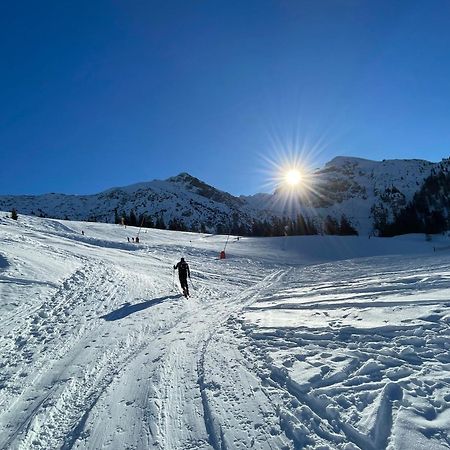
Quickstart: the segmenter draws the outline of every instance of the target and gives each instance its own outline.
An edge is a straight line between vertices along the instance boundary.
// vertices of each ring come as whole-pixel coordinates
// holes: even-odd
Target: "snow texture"
[[[226,260],[217,259],[227,236],[149,230],[141,231],[140,244],[127,243],[127,237],[136,236],[138,229],[116,225],[64,221],[23,216],[16,222],[0,212],[0,449],[344,449],[450,449],[450,240],[442,235],[429,241],[418,235],[388,238],[310,236],[282,238],[229,238]],[[190,300],[181,296],[172,268],[182,255],[188,260],[192,274]]]

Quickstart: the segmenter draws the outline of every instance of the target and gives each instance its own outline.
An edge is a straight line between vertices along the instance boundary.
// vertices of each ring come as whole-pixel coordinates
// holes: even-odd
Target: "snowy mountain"
[[[159,220],[175,229],[184,229],[225,233],[231,229],[236,233],[249,231],[254,221],[269,221],[274,217],[290,217],[294,219],[301,213],[320,233],[324,230],[326,220],[331,218],[337,222],[344,216],[360,234],[372,234],[381,210],[386,221],[393,220],[397,213],[408,204],[421,189],[426,179],[434,173],[448,172],[450,164],[449,159],[436,163],[419,160],[387,160],[379,162],[350,157],[337,157],[326,164],[324,168],[315,171],[306,178],[307,188],[296,193],[287,193],[281,188],[270,194],[237,197],[217,189],[186,173],[162,181],[158,180],[110,189],[95,195],[76,195],[50,194],[35,196],[0,196],[0,209],[7,210],[14,208],[20,213],[64,219],[112,222],[123,216],[129,216],[131,212],[138,218],[143,215],[155,222]]]
[[[230,238],[226,260],[217,257],[225,242],[226,236],[152,230],[141,232],[141,244],[126,243],[131,230],[120,225],[53,220],[21,215],[16,222],[1,212],[0,221],[0,450],[192,449],[379,450],[425,449],[442,450],[450,447],[449,333],[450,315],[450,238],[436,235],[430,243],[420,234],[387,239],[356,236],[291,236],[280,238]],[[181,297],[172,266],[183,255],[191,266],[191,299]]]
[[[337,157],[326,164],[324,168],[315,171],[308,176],[309,188],[298,194],[291,194],[286,201],[286,194],[281,188],[272,195],[261,194],[247,199],[247,203],[256,209],[261,208],[272,211],[279,216],[294,216],[299,213],[315,222],[319,230],[323,228],[323,224],[328,215],[337,220],[343,215],[347,217],[360,234],[373,234],[375,221],[374,212],[377,208],[382,208],[386,215],[386,220],[393,220],[397,213],[411,202],[423,186],[425,181],[433,174],[443,173],[448,174],[450,166],[450,159],[445,159],[439,164],[421,160],[384,160],[380,162],[351,157]]]
[[[109,189],[96,195],[76,195],[50,194],[35,196],[16,196],[0,197],[0,209],[8,210],[15,208],[22,213],[48,217],[76,220],[85,220],[105,222],[113,222],[116,215],[120,217],[129,215],[132,210],[136,216],[145,214],[155,220],[162,218],[167,226],[172,219],[181,220],[189,229],[199,231],[203,225],[205,229],[215,230],[221,223],[228,224],[232,214],[239,215],[239,220],[244,223],[249,222],[257,212],[246,208],[245,201],[229,194],[218,190],[187,174],[183,173],[163,181],[157,180]]]

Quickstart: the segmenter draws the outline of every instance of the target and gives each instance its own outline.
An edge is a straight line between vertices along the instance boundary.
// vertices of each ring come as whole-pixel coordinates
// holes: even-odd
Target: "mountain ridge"
[[[252,195],[235,196],[210,185],[186,172],[161,180],[153,180],[120,187],[113,187],[95,194],[82,195],[53,193],[49,194],[17,196],[0,196],[0,209],[8,211],[14,208],[20,213],[64,219],[108,222],[117,221],[117,217],[126,216],[132,211],[137,217],[145,215],[166,225],[175,222],[184,229],[196,231],[225,232],[231,229],[244,233],[248,232],[255,221],[268,222],[285,217],[296,218],[300,214],[314,225],[318,232],[323,232],[325,219],[338,221],[344,216],[360,234],[371,234],[376,232],[374,210],[383,210],[387,220],[394,220],[398,212],[412,202],[424,183],[433,173],[448,172],[450,164],[447,158],[438,163],[415,159],[374,161],[355,157],[337,156],[309,175],[309,190],[287,193],[280,188],[271,194],[259,193]]]

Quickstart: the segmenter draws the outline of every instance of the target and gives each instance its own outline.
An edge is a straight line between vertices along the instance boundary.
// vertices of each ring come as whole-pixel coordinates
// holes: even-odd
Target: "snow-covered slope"
[[[243,221],[251,219],[245,215],[244,201],[213,188],[185,173],[164,181],[159,180],[122,187],[113,188],[98,194],[85,196],[57,194],[50,194],[35,196],[10,196],[0,197],[0,208],[4,210],[15,208],[20,212],[42,216],[75,220],[92,220],[104,222],[114,222],[115,210],[120,217],[122,213],[129,214],[132,209],[136,215],[145,214],[155,219],[162,217],[166,224],[174,217],[181,219],[189,228],[199,230],[202,223],[209,229],[215,229],[218,223],[228,223],[231,214],[238,211]]]
[[[126,238],[137,234],[137,228],[108,224],[59,221],[21,215],[17,222],[0,215],[0,449],[249,449],[445,449],[450,447],[450,327],[450,240],[442,236],[429,242],[417,235],[389,239],[354,237],[308,236],[282,238],[230,238],[225,261],[216,258],[226,242],[226,236],[148,230],[141,232],[141,244],[129,244]],[[173,265],[183,254],[192,268],[191,298],[183,299],[174,283]]]
[[[344,215],[359,232],[365,235],[373,233],[374,216],[372,211],[375,206],[384,208],[389,219],[409,202],[433,171],[450,169],[450,160],[434,163],[418,160],[390,160],[378,162],[348,157],[337,157],[308,177],[309,186],[298,194],[287,195],[283,189],[279,189],[273,194],[263,194],[236,197],[215,188],[185,173],[164,181],[156,180],[124,187],[110,189],[99,194],[83,196],[56,194],[49,194],[37,196],[0,196],[0,209],[10,211],[13,207],[20,213],[75,220],[93,220],[112,223],[116,216],[128,215],[132,210],[138,217],[144,214],[155,221],[163,217],[166,227],[173,218],[181,221],[188,229],[198,231],[224,232],[242,226],[249,229],[253,220],[269,220],[274,216],[295,216],[299,213],[313,221],[319,231],[323,228],[324,219],[328,215],[338,220]]]

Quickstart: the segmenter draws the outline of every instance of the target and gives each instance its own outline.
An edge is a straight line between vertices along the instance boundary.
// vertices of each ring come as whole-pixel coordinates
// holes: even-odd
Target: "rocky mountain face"
[[[306,220],[316,232],[327,232],[327,223],[339,223],[344,217],[360,235],[377,233],[384,224],[393,222],[415,203],[420,202],[418,213],[423,215],[423,219],[437,209],[448,223],[449,208],[448,201],[450,159],[445,159],[438,164],[420,160],[386,160],[379,162],[350,157],[336,157],[322,168],[311,173],[305,179],[304,186],[296,191],[287,191],[281,187],[272,194],[260,194],[237,197],[217,189],[186,173],[164,180],[159,180],[111,189],[94,195],[80,195],[48,194],[36,196],[0,196],[0,210],[9,211],[14,207],[19,213],[74,220],[92,220],[106,222],[117,222],[118,218],[134,216],[138,222],[145,216],[153,224],[159,220],[159,225],[180,229],[226,233],[231,229],[235,233],[251,233],[252,227],[256,222],[269,224],[285,216],[283,227],[292,231],[296,221]]]
[[[415,203],[420,194],[422,198],[440,197],[430,207],[430,211],[438,209],[448,219],[449,213],[448,196],[445,195],[445,185],[450,190],[450,180],[444,178],[449,173],[450,159],[444,159],[439,164],[421,160],[384,160],[380,162],[351,157],[336,157],[320,169],[308,175],[305,181],[305,187],[298,192],[288,192],[280,187],[273,195],[261,194],[247,198],[248,203],[257,209],[269,210],[276,216],[296,217],[299,213],[306,219],[311,221],[319,232],[324,232],[324,225],[331,220],[337,222],[344,216],[360,234],[382,234],[381,225],[394,222],[411,203]],[[422,192],[432,178],[440,176],[441,187],[433,194],[429,192]],[[425,215],[421,220],[426,221]]]
[[[245,200],[219,190],[186,173],[164,180],[158,180],[110,189],[95,195],[79,195],[49,194],[34,196],[0,196],[0,210],[10,211],[13,207],[20,213],[61,219],[112,222],[125,216],[129,221],[130,215],[135,216],[140,224],[140,217],[144,216],[154,223],[159,219],[165,228],[174,220],[178,225],[183,224],[182,228],[196,231],[227,232],[231,221],[246,225],[259,214],[246,204]]]

